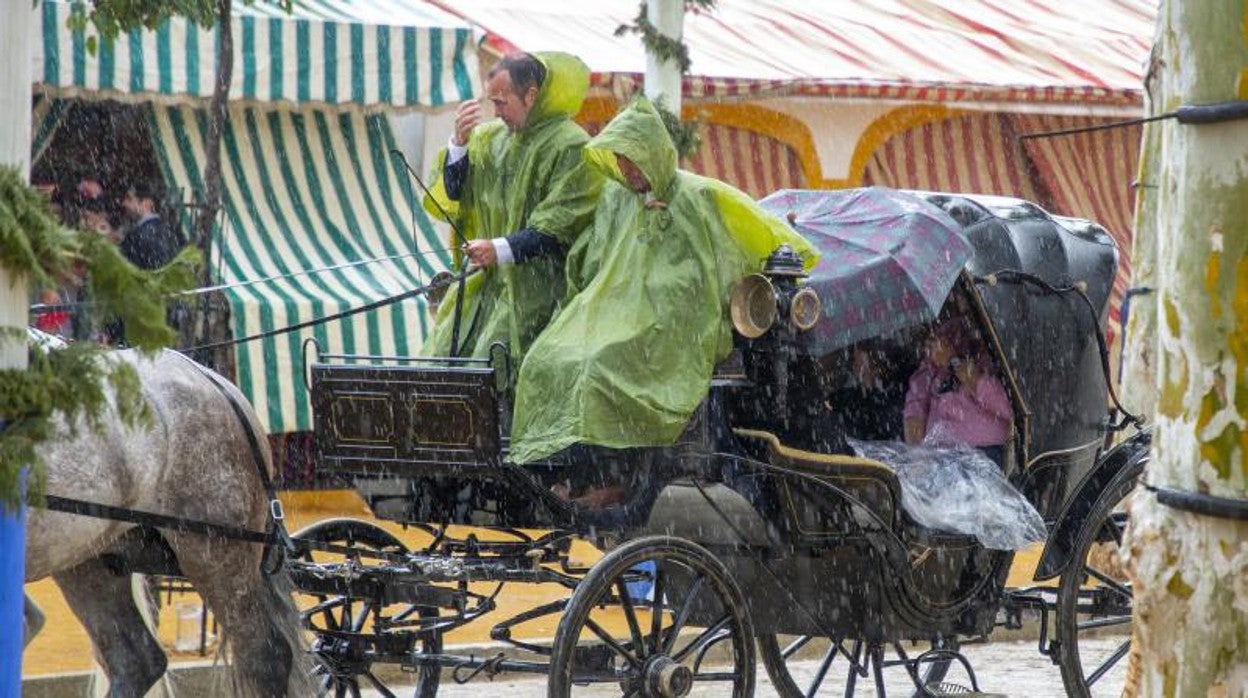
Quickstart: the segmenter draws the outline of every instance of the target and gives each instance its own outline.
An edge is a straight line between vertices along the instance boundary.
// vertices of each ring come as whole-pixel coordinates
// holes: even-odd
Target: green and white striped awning
[[[229,99],[302,104],[355,105],[370,109],[435,107],[468,99],[480,92],[476,45],[469,25],[422,0],[297,0],[289,13],[266,0],[249,5],[236,1],[232,27],[235,69]],[[82,5],[58,0],[42,0],[42,42],[37,42],[34,69],[39,89],[57,97],[111,98],[176,103],[211,98],[215,79],[217,29],[204,30],[182,18],[172,18],[154,30],[134,30],[113,41],[100,41],[96,53],[88,52],[85,32],[68,29],[70,15],[83,12]]]
[[[417,287],[451,263],[443,242],[422,212],[409,207],[411,192],[405,172],[389,153],[396,145],[386,117],[353,109],[264,109],[247,105],[232,105],[224,135],[223,190],[225,221],[217,242],[222,253],[220,281],[226,284],[282,277],[229,289],[234,337],[248,336],[363,306]],[[415,299],[330,323],[236,346],[237,383],[251,401],[268,429],[275,433],[311,429],[310,407],[302,376],[301,342],[313,336],[327,352],[396,355],[414,353],[425,335],[427,316],[423,299]],[[183,106],[152,108],[150,125],[158,156],[169,184],[187,191],[202,191],[204,111]],[[301,272],[396,255],[399,259],[317,273]]]

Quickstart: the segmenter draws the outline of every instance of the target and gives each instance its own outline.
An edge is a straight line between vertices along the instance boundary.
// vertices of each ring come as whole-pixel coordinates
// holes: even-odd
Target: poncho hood
[[[546,76],[538,92],[537,100],[529,113],[524,130],[527,131],[554,118],[566,117],[571,118],[578,113],[588,92],[590,71],[587,65],[580,59],[570,54],[559,52],[541,52],[532,54],[546,69]]]
[[[655,197],[666,201],[677,170],[677,153],[660,115],[652,103],[644,97],[640,97],[622,111],[596,136],[587,144],[584,152],[587,160],[605,175],[626,186],[626,182],[616,162],[615,154],[623,155],[636,164],[645,176]]]

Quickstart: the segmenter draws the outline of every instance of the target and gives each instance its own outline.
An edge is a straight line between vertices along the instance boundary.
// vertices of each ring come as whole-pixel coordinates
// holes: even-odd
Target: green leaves
[[[73,31],[86,31],[90,25],[108,42],[124,32],[139,28],[155,29],[173,16],[185,17],[201,27],[210,28],[215,24],[218,0],[96,0],[82,5],[83,11],[73,13],[68,23]],[[87,39],[87,50],[94,53],[97,47],[97,38],[90,35]]]
[[[646,49],[663,61],[674,61],[679,65],[682,74],[688,74],[691,66],[687,48],[683,42],[669,37],[661,33],[647,18],[647,2],[643,0],[639,4],[639,11],[632,24],[618,26],[614,32],[617,37],[630,33],[638,34]],[[685,11],[695,13],[713,8],[715,0],[684,0]]]
[[[17,276],[23,276],[38,287],[55,286],[57,280],[67,277],[72,266],[74,232],[63,229],[52,216],[44,197],[29,187],[18,170],[11,166],[0,166],[0,266]]]
[[[213,27],[221,11],[229,7],[230,0],[93,0],[85,3],[78,3],[68,22],[70,30],[87,32],[93,28],[96,34],[89,34],[85,40],[86,50],[93,55],[97,53],[101,37],[107,43],[115,40],[120,34],[141,28],[153,30],[173,17],[182,17],[205,29]],[[280,0],[279,6],[289,13],[294,0]],[[255,0],[244,0],[244,4],[250,5]]]

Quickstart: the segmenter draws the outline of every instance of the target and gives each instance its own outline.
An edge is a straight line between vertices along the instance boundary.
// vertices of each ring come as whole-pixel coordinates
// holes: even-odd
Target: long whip
[[[390,152],[398,157],[407,171],[442,215],[461,245],[466,247],[467,239],[449,214],[411,166],[402,151],[396,148]],[[451,353],[452,358],[459,355],[459,334],[463,309],[463,304],[469,259],[465,254],[459,271],[452,328]]]

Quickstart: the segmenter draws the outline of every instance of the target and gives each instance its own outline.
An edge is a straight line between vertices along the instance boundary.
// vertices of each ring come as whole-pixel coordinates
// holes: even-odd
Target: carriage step
[[[1003,694],[977,691],[959,684],[948,682],[927,683],[924,687],[924,695],[933,698],[955,697],[960,698],[1008,698]]]

